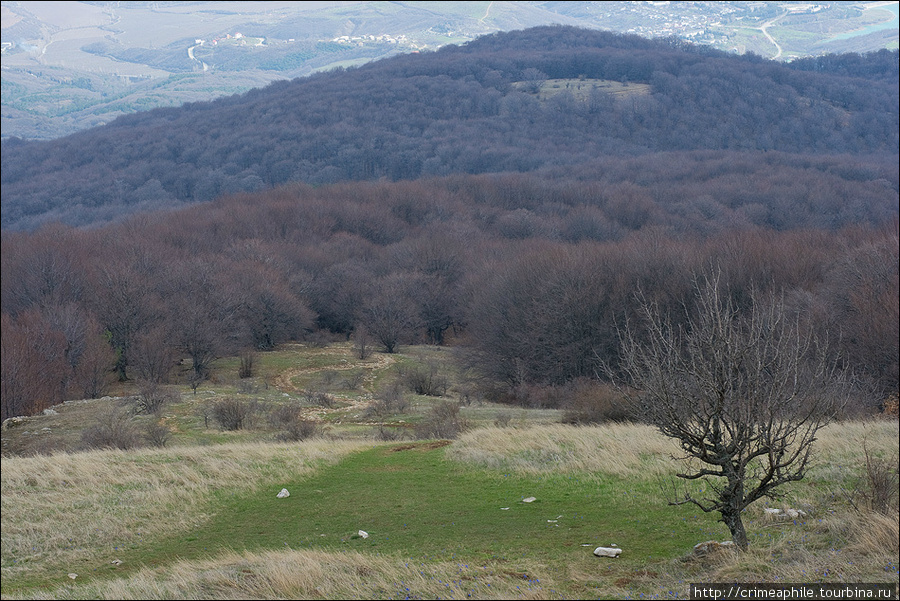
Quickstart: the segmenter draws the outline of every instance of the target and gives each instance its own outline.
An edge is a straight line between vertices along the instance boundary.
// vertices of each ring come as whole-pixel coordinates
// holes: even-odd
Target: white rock
[[[766,507],[768,508],[764,508],[764,512],[769,515],[778,515],[782,513],[782,510],[778,508],[772,508]]]
[[[43,410],[43,415],[50,416],[59,414],[58,413],[58,412],[52,409],[48,408]]]
[[[622,553],[622,549],[618,548],[608,547],[598,547],[594,549],[593,555],[600,557],[607,557],[616,558]]]
[[[535,501],[536,499],[536,497],[527,497],[522,500],[523,503],[531,503]]]
[[[502,507],[499,509],[504,510],[508,510],[511,508],[509,507]]]
[[[790,508],[785,511],[789,518],[794,519],[805,516],[807,514],[803,510],[799,510]]]
[[[278,499],[279,498],[285,498],[290,496],[290,495],[289,491],[285,488],[284,488],[276,495]]]
[[[73,580],[75,580],[76,579],[78,575],[75,573],[68,573],[68,577]]]
[[[711,540],[696,544],[693,548],[694,554],[699,556],[708,555],[719,551],[725,548],[732,547],[734,544],[732,540],[723,541],[721,542]]]
[[[360,530],[359,529],[358,534],[361,538],[366,539],[370,536],[369,535],[366,531]]]

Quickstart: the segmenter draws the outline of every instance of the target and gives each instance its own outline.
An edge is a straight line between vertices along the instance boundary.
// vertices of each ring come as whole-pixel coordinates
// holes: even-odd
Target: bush
[[[140,383],[136,406],[136,413],[158,415],[165,405],[180,400],[180,395],[176,390],[163,386],[154,381],[147,380]]]
[[[303,419],[301,406],[296,404],[289,404],[276,406],[269,414],[269,422],[272,427],[282,430],[276,437],[279,441],[293,442],[304,440],[318,435],[320,431],[318,424],[314,421]]]
[[[228,398],[214,403],[212,407],[212,416],[224,430],[233,431],[242,429],[248,425],[255,408],[255,403],[251,403],[238,399]]]
[[[620,394],[607,385],[587,380],[578,380],[571,385],[563,403],[564,411],[562,422],[569,424],[588,424],[608,422],[618,422],[635,421],[635,416],[627,408]]]
[[[512,419],[512,414],[507,411],[499,411],[496,415],[494,421],[494,426],[503,428],[509,427]]]
[[[111,408],[100,415],[95,424],[82,431],[81,439],[83,444],[89,448],[106,448],[127,450],[139,446],[140,436],[138,429],[131,416],[128,412],[120,408]]]
[[[302,392],[302,394],[307,403],[327,408],[334,408],[334,398],[322,391],[307,389]]]
[[[460,406],[457,402],[444,401],[433,407],[426,419],[415,426],[416,437],[422,439],[454,439],[469,426],[467,422],[460,414]]]
[[[255,354],[251,352],[246,352],[240,356],[239,374],[239,378],[244,379],[252,377],[254,374],[254,370]]]
[[[851,503],[859,510],[863,508],[869,511],[882,514],[887,516],[896,515],[900,509],[900,456],[896,453],[890,458],[875,457],[864,442],[865,463],[863,475],[851,493]]]
[[[403,439],[404,435],[402,429],[386,427],[383,425],[379,425],[376,431],[376,438],[381,441],[387,442],[391,442]]]
[[[407,411],[409,408],[409,402],[403,395],[399,381],[394,381],[393,383],[382,388],[376,393],[376,397],[366,410],[366,417],[372,417],[383,418],[390,415]]]
[[[438,374],[438,370],[436,365],[431,364],[427,366],[417,366],[407,370],[402,373],[402,377],[409,390],[420,395],[441,397],[445,395],[449,385],[446,377]]]
[[[163,423],[159,421],[153,421],[147,425],[144,436],[149,445],[160,448],[165,447],[172,434],[171,429]]]

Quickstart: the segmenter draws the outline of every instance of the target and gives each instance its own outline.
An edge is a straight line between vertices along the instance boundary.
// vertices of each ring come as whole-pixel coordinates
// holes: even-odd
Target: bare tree
[[[690,502],[706,512],[718,512],[740,550],[749,546],[740,512],[762,497],[777,498],[777,487],[805,477],[818,430],[836,415],[846,391],[846,377],[827,357],[824,346],[802,332],[797,319],[788,315],[782,302],[767,300],[754,293],[752,308],[744,315],[721,288],[716,277],[698,282],[696,315],[686,327],[675,327],[652,303],[644,302],[641,309],[648,329],[640,341],[631,327],[622,336],[622,371],[629,396],[644,417],[664,435],[680,442],[687,468],[676,476],[689,481],[703,480],[708,494],[701,498],[689,492],[668,502],[674,506]]]

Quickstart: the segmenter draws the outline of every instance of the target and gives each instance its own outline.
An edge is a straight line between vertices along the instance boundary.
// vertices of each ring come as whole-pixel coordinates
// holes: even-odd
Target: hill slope
[[[885,51],[860,59],[865,64],[853,71],[866,77],[845,77],[835,65],[812,63],[803,71],[751,57],[741,58],[676,42],[556,26],[487,36],[460,47],[450,46],[431,53],[399,56],[352,69],[281,82],[240,96],[121,117],[109,125],[50,142],[5,141],[2,149],[3,229],[28,229],[54,219],[81,226],[141,210],[178,206],[232,192],[257,190],[293,181],[321,184],[343,180],[410,179],[431,175],[533,170],[550,165],[577,166],[599,155],[637,155],[655,152],[691,150],[780,151],[794,153],[897,154],[898,144],[898,53]],[[551,79],[561,93],[545,94],[542,89]],[[626,94],[609,94],[608,83]]]

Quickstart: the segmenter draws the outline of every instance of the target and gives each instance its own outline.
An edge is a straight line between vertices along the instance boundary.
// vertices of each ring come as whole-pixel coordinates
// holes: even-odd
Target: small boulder
[[[289,491],[285,488],[284,488],[276,495],[278,499],[279,498],[285,498],[290,496],[290,495]]]
[[[618,558],[621,553],[622,553],[622,549],[615,547],[601,547],[594,548],[594,556],[603,557]]]
[[[43,410],[43,415],[48,416],[56,415],[59,413],[51,408],[47,408]]]
[[[536,499],[536,497],[535,497],[531,496],[533,497],[528,497],[523,499],[522,502],[525,503],[531,503],[535,501]]]
[[[361,538],[366,539],[370,536],[369,535],[366,531],[360,530],[359,529],[358,534]]]
[[[734,545],[733,541],[724,541],[720,542],[712,540],[696,544],[693,548],[694,555],[703,556],[718,552],[722,550],[730,548]]]

